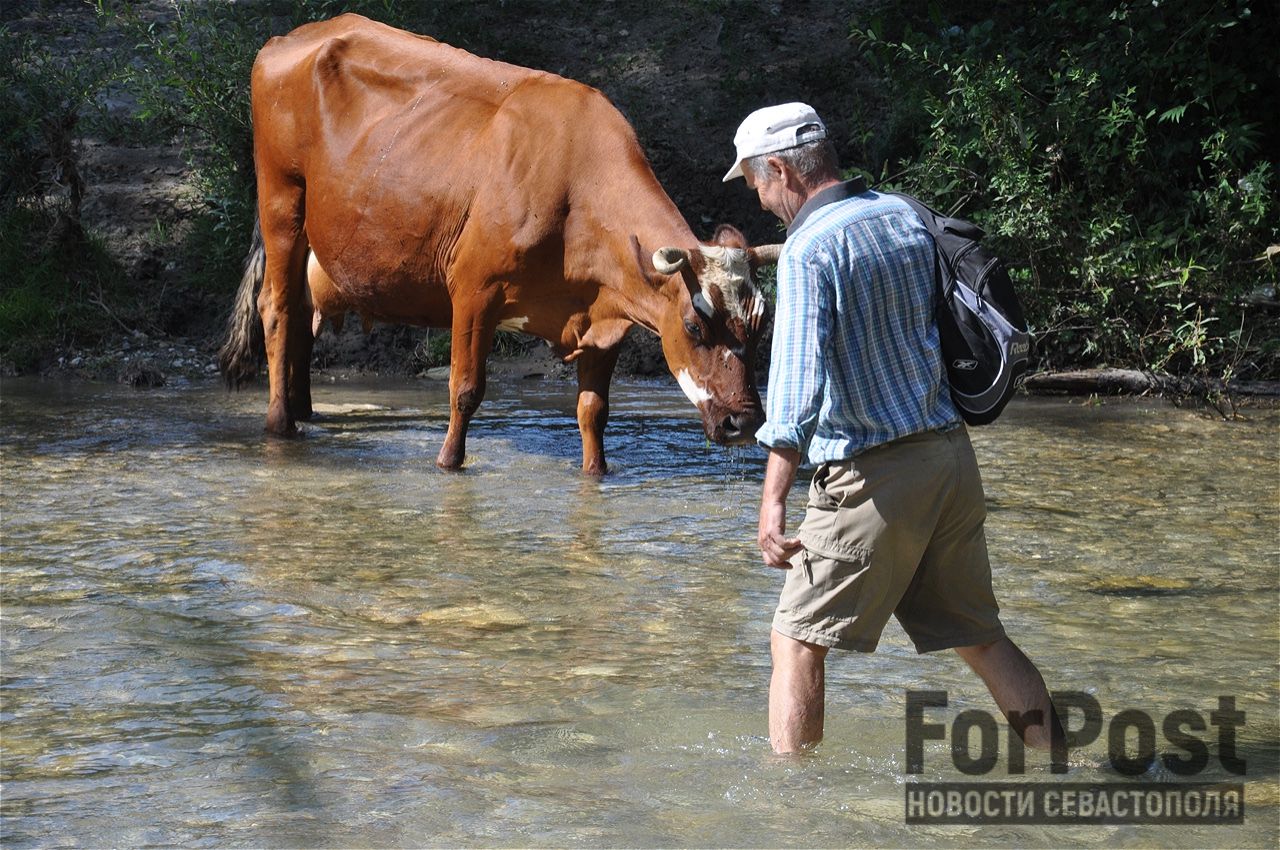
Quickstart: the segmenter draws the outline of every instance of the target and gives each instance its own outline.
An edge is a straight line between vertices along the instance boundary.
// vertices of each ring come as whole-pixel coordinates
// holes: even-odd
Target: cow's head
[[[720,226],[711,245],[660,248],[651,256],[654,271],[673,278],[670,305],[659,329],[666,361],[684,392],[699,409],[707,437],[720,444],[749,443],[764,419],[754,374],[755,352],[766,318],[766,301],[754,283],[753,274],[757,266],[776,262],[781,245],[749,248],[743,235],[733,227]]]

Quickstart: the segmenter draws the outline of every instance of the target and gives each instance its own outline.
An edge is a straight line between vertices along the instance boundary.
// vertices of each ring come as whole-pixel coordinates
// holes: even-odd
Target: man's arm
[[[791,568],[788,559],[803,547],[798,538],[786,538],[786,501],[794,482],[801,458],[797,450],[784,448],[771,448],[767,463],[760,510],[758,532],[758,544],[767,565],[783,569]]]

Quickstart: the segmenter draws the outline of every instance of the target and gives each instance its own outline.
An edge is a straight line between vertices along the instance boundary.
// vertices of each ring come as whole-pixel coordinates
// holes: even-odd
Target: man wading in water
[[[758,110],[746,118],[735,135],[736,161],[724,181],[740,177],[789,229],[778,267],[778,296],[768,388],[767,419],[756,439],[769,450],[757,539],[766,564],[788,571],[773,623],[769,731],[775,752],[793,752],[818,743],[823,738],[825,657],[831,647],[872,653],[889,616],[894,614],[921,653],[953,648],[983,680],[1013,728],[1029,746],[1046,749],[1064,733],[1038,669],[1004,633],[993,594],[984,533],[984,494],[968,434],[948,395],[934,317],[934,243],[917,216],[899,199],[868,191],[861,180],[840,181],[837,158],[820,117],[806,104],[790,103]],[[816,465],[806,515],[794,539],[785,536],[785,501],[803,459]]]

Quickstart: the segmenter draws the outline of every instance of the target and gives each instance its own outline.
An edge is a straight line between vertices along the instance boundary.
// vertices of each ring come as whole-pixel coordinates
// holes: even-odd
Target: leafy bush
[[[937,5],[894,4],[895,22],[876,20],[854,32],[857,40],[881,61],[898,114],[890,122],[898,149],[881,151],[880,173],[898,172],[891,180],[984,226],[1023,286],[1042,366],[1126,365],[1185,374],[1280,378],[1280,347],[1274,316],[1253,302],[1277,277],[1265,251],[1278,240],[1274,151],[1280,149],[1280,124],[1274,104],[1276,26],[1245,3],[1203,0],[1175,3],[1087,1],[1051,3],[1033,12],[1021,6],[952,2],[946,17]]]
[[[51,221],[42,210],[20,207],[6,214],[0,227],[0,267],[6,270],[0,293],[0,359],[4,371],[28,372],[43,366],[58,346],[97,343],[116,320],[107,302],[127,288],[124,276],[99,239],[91,236],[78,236],[74,250],[66,250],[46,241]]]
[[[74,146],[81,117],[112,70],[106,62],[80,57],[63,58],[30,37],[11,34],[6,27],[0,27],[0,68],[5,69],[0,83],[0,160],[6,164],[0,176],[0,213],[8,215],[18,206],[36,207],[53,216],[64,216],[78,224],[83,185],[76,164]]]
[[[248,91],[249,71],[259,46],[270,36],[270,16],[246,14],[237,4],[176,2],[171,20],[160,22],[143,18],[131,4],[117,8],[99,5],[99,15],[125,29],[137,44],[138,58],[125,75],[125,84],[138,99],[140,108],[136,117],[156,138],[180,140],[203,205],[190,248],[207,258],[206,268],[233,268],[247,246],[254,215],[254,177]]]
[[[95,98],[115,71],[111,60],[92,54],[64,57],[26,36],[19,36],[0,26],[0,163],[0,267],[6,271],[0,290],[0,357],[8,370],[33,369],[54,345],[91,338],[100,324],[103,293],[119,289],[123,276],[99,243],[84,232],[79,211],[85,188],[79,169],[76,146],[83,117],[93,117]]]

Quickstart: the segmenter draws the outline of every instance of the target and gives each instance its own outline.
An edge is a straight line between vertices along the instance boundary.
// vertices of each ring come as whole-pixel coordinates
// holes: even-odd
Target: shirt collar
[[[859,176],[827,188],[810,197],[802,206],[794,219],[787,229],[787,236],[791,235],[800,228],[808,216],[823,206],[848,199],[866,192],[867,188],[865,179]]]

